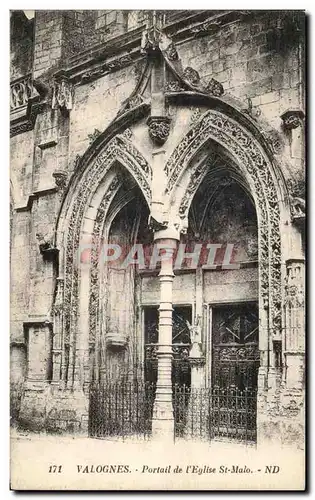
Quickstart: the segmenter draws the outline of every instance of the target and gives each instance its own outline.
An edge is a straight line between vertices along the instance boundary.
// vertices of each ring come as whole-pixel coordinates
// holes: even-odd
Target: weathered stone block
[[[250,81],[254,81],[261,77],[261,75],[268,76],[273,73],[272,64],[272,60],[271,55],[266,55],[261,57],[249,60],[247,64],[247,75]]]
[[[266,94],[262,94],[260,98],[260,103],[262,104],[266,104],[279,101],[280,97],[280,92],[278,91],[273,91],[275,92],[270,92]]]

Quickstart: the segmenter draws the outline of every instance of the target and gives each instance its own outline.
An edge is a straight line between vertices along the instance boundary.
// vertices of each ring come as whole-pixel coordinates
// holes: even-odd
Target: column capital
[[[168,227],[155,231],[154,236],[154,241],[156,242],[160,240],[166,241],[165,242],[165,243],[170,245],[170,248],[175,248],[177,244],[177,243],[180,239],[180,233],[179,229],[174,226],[168,226]]]

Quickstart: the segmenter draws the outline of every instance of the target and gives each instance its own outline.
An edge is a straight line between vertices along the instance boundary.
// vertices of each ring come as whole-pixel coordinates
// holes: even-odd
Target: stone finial
[[[160,146],[164,144],[169,135],[171,118],[165,116],[157,117],[152,116],[147,119],[147,124],[149,128],[149,134],[152,141],[156,144]]]
[[[159,49],[162,34],[155,26],[151,26],[151,27],[143,31],[141,42],[141,53],[148,53],[156,51]]]
[[[303,111],[301,110],[297,110],[291,109],[293,110],[286,110],[281,116],[283,123],[285,129],[290,130],[294,129],[300,126],[305,116]]]

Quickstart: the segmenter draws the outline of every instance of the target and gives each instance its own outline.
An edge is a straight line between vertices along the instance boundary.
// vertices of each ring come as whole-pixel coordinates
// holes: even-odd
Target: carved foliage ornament
[[[196,123],[199,119],[201,115],[201,112],[200,108],[196,107],[198,108],[193,108],[193,111],[191,116],[190,123],[192,124]]]
[[[172,80],[165,83],[165,91],[168,92],[176,92],[185,91],[186,89],[181,84],[178,80]]]
[[[255,139],[232,119],[218,112],[211,110],[204,114],[200,120],[194,125],[175,149],[165,166],[165,171],[168,177],[166,192],[171,194],[178,182],[182,174],[186,169],[197,152],[210,138],[218,142],[234,155],[236,162],[250,181],[257,204],[256,208],[259,215],[259,266],[261,294],[265,308],[269,308],[271,329],[276,333],[281,332],[281,240],[279,227],[280,215],[278,197],[275,182],[269,161]],[[180,216],[184,217],[188,210],[190,201],[201,180],[197,172],[197,182],[192,178],[183,197],[179,210]]]
[[[94,132],[92,134],[88,134],[89,144],[92,144],[101,134],[101,133],[98,129],[94,129]]]
[[[179,215],[182,220],[187,217],[191,201],[199,186],[205,174],[209,170],[209,165],[207,161],[195,167],[191,174],[190,180],[181,202],[179,209]]]
[[[204,33],[217,31],[220,28],[221,22],[217,21],[208,21],[208,22],[194,26],[190,28],[190,32],[196,35],[200,33]]]
[[[200,82],[200,78],[199,74],[196,70],[191,67],[186,67],[183,73],[183,78],[189,82],[192,86],[198,86]]]
[[[124,113],[129,110],[141,105],[144,101],[143,96],[139,94],[135,94],[128,98],[122,106],[117,115],[118,116],[122,115]]]
[[[133,60],[130,55],[125,55],[119,58],[114,59],[102,65],[88,71],[80,75],[80,83],[84,84],[101,77],[105,75],[110,72],[118,70],[130,64]]]
[[[163,145],[167,139],[169,135],[170,129],[170,123],[171,119],[168,117],[149,117],[147,123],[149,130],[149,134],[151,139],[155,144],[159,145]]]
[[[215,79],[211,78],[206,88],[207,91],[212,95],[216,97],[220,97],[224,92],[223,85]]]

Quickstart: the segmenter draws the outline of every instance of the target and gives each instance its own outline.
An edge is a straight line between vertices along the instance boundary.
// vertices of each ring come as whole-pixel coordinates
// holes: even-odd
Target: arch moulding
[[[262,334],[260,345],[262,358],[261,362],[262,366],[268,366],[269,362],[268,350],[272,349],[271,339],[280,339],[282,334],[282,289],[284,278],[282,270],[282,257],[281,222],[288,210],[283,200],[286,198],[286,186],[282,175],[262,141],[242,124],[220,110],[210,109],[203,114],[200,118],[191,128],[174,150],[165,165],[165,173],[167,177],[166,194],[168,198],[168,209],[179,222],[179,226],[184,230],[187,225],[189,208],[193,198],[200,184],[211,167],[211,163],[204,161],[200,161],[200,154],[209,140],[216,143],[232,161],[249,187],[255,203],[258,223],[260,322]]]
[[[80,243],[85,223],[85,215],[89,208],[94,207],[91,223],[95,234],[91,235],[90,261],[89,266],[91,293],[96,288],[96,278],[95,259],[101,234],[100,229],[103,224],[111,202],[121,183],[116,173],[112,181],[108,183],[101,197],[97,193],[99,187],[103,184],[109,173],[117,164],[130,173],[141,191],[146,202],[150,207],[151,197],[151,183],[152,171],[150,165],[134,144],[122,134],[118,134],[108,142],[105,146],[73,181],[70,186],[63,201],[57,225],[56,236],[56,245],[60,251],[59,277],[57,281],[57,287],[53,310],[55,327],[53,350],[61,352],[60,369],[55,370],[57,380],[60,372],[62,385],[65,381],[67,387],[72,387],[74,382],[79,378],[77,365],[83,361],[78,359],[76,351],[79,347],[78,338],[78,319],[80,312],[80,293],[81,281],[83,277],[79,255]],[[95,303],[97,296],[89,300],[91,310],[97,308]],[[90,326],[93,330],[97,327],[91,319]]]

